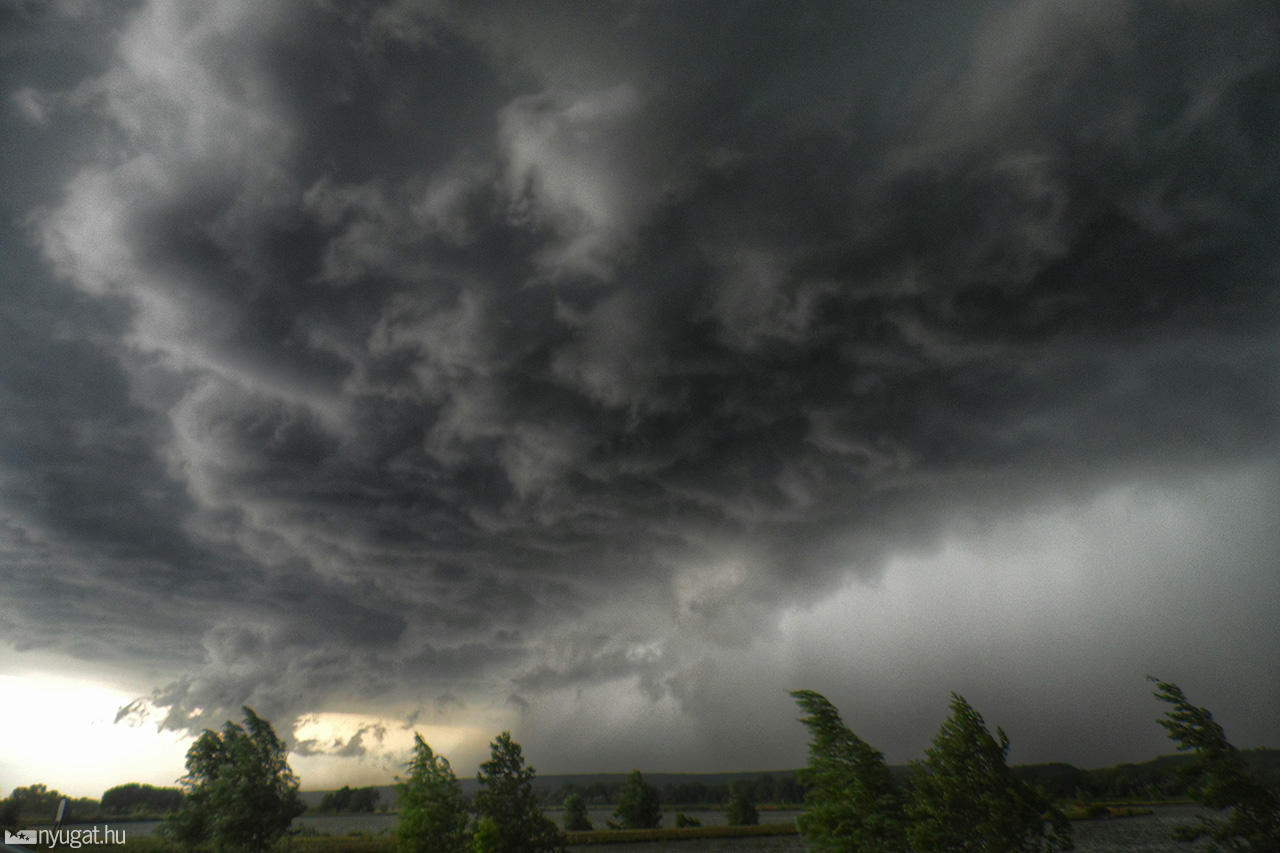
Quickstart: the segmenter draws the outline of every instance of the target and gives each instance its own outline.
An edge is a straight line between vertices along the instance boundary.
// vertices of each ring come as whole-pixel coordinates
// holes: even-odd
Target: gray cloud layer
[[[162,674],[152,702],[177,729],[215,723],[244,701],[281,720],[353,702],[417,705],[434,713],[504,701],[533,715],[541,696],[625,683],[644,701],[710,726],[726,700],[750,693],[749,675],[711,677],[716,657],[774,640],[779,612],[819,602],[851,577],[875,579],[894,555],[929,553],[956,530],[1038,506],[1072,505],[1122,484],[1168,484],[1276,459],[1280,14],[1256,3],[804,4],[767,12],[750,5],[298,3],[3,4],[7,174],[12,172],[2,364],[0,635],[15,645],[132,664]],[[334,751],[358,753],[359,734]]]

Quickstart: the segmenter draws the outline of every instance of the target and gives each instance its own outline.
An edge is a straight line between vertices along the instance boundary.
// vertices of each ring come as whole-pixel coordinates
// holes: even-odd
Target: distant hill
[[[1120,764],[1104,768],[1082,769],[1063,763],[1014,766],[1014,771],[1019,777],[1042,787],[1052,796],[1059,799],[1084,798],[1099,800],[1110,799],[1167,799],[1188,797],[1188,779],[1179,771],[1193,760],[1193,754],[1179,753],[1159,756],[1146,762]],[[1257,748],[1240,751],[1250,766],[1273,785],[1280,785],[1280,749]]]

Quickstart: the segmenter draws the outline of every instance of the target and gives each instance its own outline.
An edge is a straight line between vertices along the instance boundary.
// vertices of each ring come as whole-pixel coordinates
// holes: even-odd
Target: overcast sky
[[[31,689],[0,731],[0,788],[37,781],[96,796],[99,779],[173,782],[186,738],[253,705],[293,743],[304,786],[390,780],[416,727],[469,775],[495,733],[509,727],[541,772],[750,770],[801,766],[806,739],[787,689],[818,689],[893,763],[919,757],[957,690],[1013,739],[1012,760],[1104,765],[1169,752],[1145,674],[1176,681],[1216,714],[1238,746],[1280,746],[1280,437],[1280,6],[1241,0],[847,2],[131,2],[0,0],[2,299],[0,303],[0,676]],[[127,736],[165,749],[123,768],[92,751]],[[51,714],[92,691],[107,710],[49,733]],[[54,762],[50,738],[88,737],[74,764]]]

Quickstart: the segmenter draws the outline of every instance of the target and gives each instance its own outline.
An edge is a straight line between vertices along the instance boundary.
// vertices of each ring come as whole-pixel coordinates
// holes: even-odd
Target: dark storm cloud
[[[739,649],[771,631],[780,607],[819,600],[851,574],[871,579],[893,553],[928,551],[958,521],[1274,455],[1278,407],[1277,266],[1280,27],[1275,12],[1244,3],[803,4],[769,16],[746,4],[559,6],[292,3],[260,8],[230,3],[145,5],[124,16],[109,60],[86,48],[74,79],[10,74],[11,145],[31,154],[59,134],[84,141],[73,170],[55,147],[18,211],[31,244],[12,239],[4,250],[31,265],[5,309],[4,576],[12,595],[0,622],[7,638],[93,657],[114,646],[172,675],[151,699],[171,728],[200,728],[245,702],[284,721],[353,696],[449,709],[462,694],[535,711],[540,694],[630,680],[650,702],[674,699],[694,715],[713,716],[703,649]],[[341,744],[306,748],[361,752],[360,731]],[[111,612],[95,617],[74,602],[91,598]]]

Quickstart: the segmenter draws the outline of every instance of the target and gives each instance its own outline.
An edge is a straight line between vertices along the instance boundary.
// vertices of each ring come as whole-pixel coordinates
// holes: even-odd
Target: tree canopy
[[[1226,817],[1219,819],[1201,817],[1198,825],[1179,827],[1175,836],[1185,841],[1205,836],[1229,850],[1280,850],[1280,789],[1267,785],[1249,766],[1242,755],[1227,739],[1224,731],[1207,708],[1194,706],[1176,684],[1147,677],[1156,684],[1155,697],[1173,706],[1159,722],[1177,744],[1179,751],[1193,751],[1196,759],[1182,770],[1193,780],[1189,793],[1200,803],[1213,809],[1230,810]]]
[[[588,816],[587,805],[583,797],[575,792],[565,797],[564,804],[565,811],[564,818],[564,823],[566,831],[575,831],[592,830],[592,824]]]
[[[412,756],[407,766],[408,777],[398,785],[399,818],[396,831],[397,849],[406,853],[465,853],[470,849],[469,819],[460,784],[446,757],[435,754],[419,733],[415,733],[415,743]]]
[[[218,849],[264,850],[285,833],[294,818],[305,809],[298,795],[298,782],[287,762],[285,744],[277,737],[270,723],[245,706],[243,727],[227,720],[221,734],[207,729],[188,750],[186,762],[187,773],[181,780],[185,793],[182,809],[165,819],[162,831],[188,848],[209,841]]]
[[[556,825],[543,814],[532,785],[536,772],[534,767],[526,766],[520,745],[514,741],[508,731],[504,731],[490,743],[491,759],[483,763],[477,776],[480,788],[475,797],[474,805],[479,821],[493,825],[491,829],[486,826],[483,842],[486,849],[501,853],[531,853],[543,851],[563,851],[564,836]]]
[[[746,786],[735,784],[730,786],[730,796],[727,811],[727,823],[734,826],[757,825],[759,821],[758,810],[746,792]]]
[[[18,829],[19,813],[19,807],[17,801],[10,798],[0,801],[0,832],[3,832]]]
[[[643,776],[639,770],[634,770],[628,777],[622,789],[614,815],[615,820],[608,821],[610,828],[654,828],[659,826],[661,821],[661,805],[657,789],[644,781]]]
[[[102,794],[101,806],[103,813],[120,815],[139,812],[171,812],[180,808],[183,800],[182,791],[176,788],[160,788],[145,784],[129,783],[111,787]]]
[[[853,733],[843,722],[835,706],[819,693],[809,690],[797,690],[790,693],[806,715],[799,720],[810,731],[809,764],[800,774],[801,782],[809,788],[805,798],[805,813],[798,823],[812,849],[826,853],[851,853],[855,851],[898,851],[905,849],[904,821],[902,795],[890,774],[883,755]]]
[[[17,787],[12,790],[8,802],[13,804],[14,815],[27,816],[38,816],[42,818],[52,819],[63,796],[57,789],[49,789],[44,783],[35,783],[30,785]]]
[[[852,853],[864,851],[980,851],[992,853],[1072,849],[1070,824],[1042,793],[1016,778],[1006,763],[1009,740],[1002,730],[993,738],[980,715],[959,695],[952,693],[951,715],[935,737],[924,761],[912,763],[912,786],[908,797],[898,788],[880,752],[848,730],[835,707],[823,695],[807,689],[790,693],[807,715],[800,719],[810,732],[809,765],[802,773],[802,782],[807,785],[806,812],[797,823],[811,849],[828,853]],[[1052,831],[1046,830],[1045,814]]]
[[[344,784],[342,788],[324,794],[318,806],[318,810],[324,812],[375,812],[381,795],[375,786],[370,786],[354,789]]]
[[[1010,739],[998,726],[996,738],[988,731],[981,715],[960,695],[952,693],[951,715],[943,724],[922,762],[912,763],[913,792],[906,808],[910,823],[906,834],[912,846],[920,850],[995,853],[1010,851],[1070,850],[1072,846],[1070,825],[1065,817],[1046,797],[1013,775],[1006,761]],[[1051,831],[1047,831],[1044,816],[1048,814]]]

